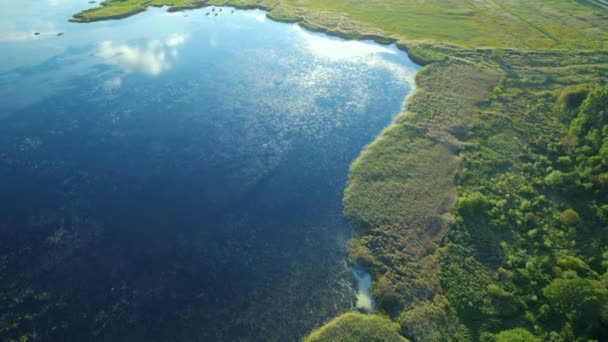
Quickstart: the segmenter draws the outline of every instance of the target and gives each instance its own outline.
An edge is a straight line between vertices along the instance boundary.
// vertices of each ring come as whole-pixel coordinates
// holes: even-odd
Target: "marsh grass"
[[[376,315],[366,315],[356,312],[349,312],[337,317],[319,329],[314,331],[303,340],[306,342],[325,342],[342,341],[363,342],[374,341],[397,342],[407,342],[407,340],[399,334],[399,325],[384,317]]]

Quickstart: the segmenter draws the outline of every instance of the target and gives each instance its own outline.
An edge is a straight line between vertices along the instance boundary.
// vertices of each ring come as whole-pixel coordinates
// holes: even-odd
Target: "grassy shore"
[[[401,335],[415,341],[503,341],[532,340],[571,341],[608,338],[608,128],[606,119],[608,70],[608,13],[598,1],[537,0],[525,1],[480,0],[467,2],[447,0],[409,1],[233,0],[203,3],[265,8],[272,19],[298,23],[306,28],[355,39],[371,38],[384,43],[394,42],[424,67],[416,77],[417,89],[404,112],[353,162],[344,199],[345,213],[360,235],[351,244],[351,259],[367,268],[375,278],[373,291],[381,310],[398,324]],[[105,7],[76,15],[86,21],[105,19],[104,15],[125,5],[131,9],[167,4],[162,1],[108,1]],[[341,316],[320,331],[331,331],[344,320]]]
[[[393,322],[388,318],[376,315],[366,315],[356,312],[350,312],[341,315],[319,329],[314,331],[303,340],[306,342],[329,342],[340,341],[363,342],[373,341],[394,342],[409,342],[399,334],[399,325]]]

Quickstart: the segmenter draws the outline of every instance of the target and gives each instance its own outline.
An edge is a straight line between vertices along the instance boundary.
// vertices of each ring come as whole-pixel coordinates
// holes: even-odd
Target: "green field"
[[[268,9],[271,19],[296,22],[305,27],[351,38],[371,38],[384,42],[395,42],[423,67],[416,77],[417,89],[403,113],[353,162],[344,196],[345,214],[360,235],[351,244],[351,260],[367,268],[374,275],[374,295],[381,311],[399,325],[399,334],[413,341],[567,341],[608,340],[608,85],[608,12],[602,1],[514,0],[388,0],[308,1],[304,0],[165,1],[108,1],[105,7],[77,14],[75,21],[91,21],[119,17],[144,10],[147,6],[173,3],[178,9],[220,4]],[[365,324],[360,317],[342,316],[310,336],[336,336],[334,340],[354,340],[343,333],[347,324]]]

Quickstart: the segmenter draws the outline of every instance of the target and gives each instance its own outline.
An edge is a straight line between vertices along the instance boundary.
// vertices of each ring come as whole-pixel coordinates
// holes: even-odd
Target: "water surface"
[[[217,340],[294,341],[335,314],[354,307],[357,300],[352,275],[346,263],[346,245],[352,233],[342,216],[341,199],[350,162],[402,109],[417,67],[393,46],[341,40],[303,31],[299,26],[270,22],[261,11],[223,11],[219,16],[206,16],[207,9],[169,14],[158,8],[124,20],[72,25],[66,18],[88,4],[72,1],[0,3],[0,309],[0,335],[2,339],[29,336],[36,340]]]

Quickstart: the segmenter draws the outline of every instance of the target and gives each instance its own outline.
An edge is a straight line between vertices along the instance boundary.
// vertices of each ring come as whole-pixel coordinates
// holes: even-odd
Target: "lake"
[[[396,47],[340,39],[305,31],[296,25],[271,22],[262,11],[223,10],[218,16],[206,15],[209,9],[172,13],[157,8],[124,20],[82,24],[67,23],[68,17],[89,5],[85,2],[55,0],[0,4],[0,339],[27,337],[33,340],[80,341],[154,340],[159,341],[295,341],[333,316],[356,306],[357,286],[347,258],[347,244],[353,233],[342,215],[342,196],[351,162],[399,113],[413,88],[413,77],[418,68]]]

